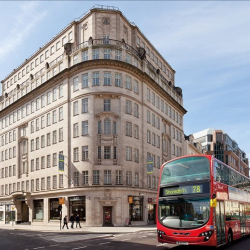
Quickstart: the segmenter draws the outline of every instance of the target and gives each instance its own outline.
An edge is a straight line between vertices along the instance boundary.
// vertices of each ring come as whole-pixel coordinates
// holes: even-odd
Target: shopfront
[[[86,197],[84,196],[75,196],[73,197],[69,197],[70,213],[71,216],[72,212],[75,217],[78,213],[80,217],[80,221],[86,221]]]
[[[0,205],[0,222],[3,221],[4,221],[4,206],[2,205]]]
[[[53,199],[49,199],[50,211],[50,220],[59,220],[60,218],[60,212],[58,208],[59,206],[59,199],[57,198],[51,198]]]
[[[148,224],[156,224],[156,210],[157,198],[148,198]]]
[[[38,199],[40,200],[36,200],[32,201],[34,202],[34,210],[33,219],[36,220],[43,220],[44,218],[44,203],[43,199]]]
[[[141,196],[129,196],[129,212],[130,220],[133,221],[143,221],[143,197]]]

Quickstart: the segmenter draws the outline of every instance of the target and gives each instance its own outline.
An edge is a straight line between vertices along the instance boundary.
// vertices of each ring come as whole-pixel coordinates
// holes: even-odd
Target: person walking
[[[80,222],[80,218],[78,213],[75,219],[76,221],[76,229],[78,224],[79,224],[80,229],[81,227]]]
[[[74,227],[74,223],[75,219],[73,213],[72,213],[70,217],[71,225],[72,230]]]
[[[63,224],[64,223],[62,228],[63,230],[65,225],[67,228],[68,230],[69,228],[68,227],[68,223],[67,216],[66,214],[63,220]]]

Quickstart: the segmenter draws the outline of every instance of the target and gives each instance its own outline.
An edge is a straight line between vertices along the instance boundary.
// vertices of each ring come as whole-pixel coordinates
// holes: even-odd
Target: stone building
[[[2,82],[2,94],[0,102],[0,209],[0,223],[7,223],[13,220],[19,223],[45,224],[58,222],[60,215],[58,204],[62,204],[62,215],[79,214],[84,225],[91,226],[111,225],[122,226],[131,218],[133,224],[145,224],[155,220],[156,199],[161,163],[183,154],[182,148],[183,136],[183,117],[186,112],[183,106],[182,89],[175,86],[175,72],[135,24],[130,22],[117,8],[95,6],[79,20],[74,21],[14,70]],[[153,162],[153,171],[148,171],[149,162]]]
[[[241,173],[249,177],[249,162],[245,152],[240,149],[236,141],[232,139],[227,133],[221,130],[217,130],[210,128],[193,134],[194,138],[194,142],[198,143],[199,142],[201,143],[202,147],[206,154],[213,155],[218,159],[223,162],[235,169]]]
[[[184,134],[183,149],[183,155],[191,155],[200,154],[204,154],[204,149],[203,151],[202,146],[200,142],[194,142],[194,136],[191,134],[187,136],[185,135]]]

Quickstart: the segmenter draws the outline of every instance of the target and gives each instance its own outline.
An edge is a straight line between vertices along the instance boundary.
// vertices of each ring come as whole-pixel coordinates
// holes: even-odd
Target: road
[[[95,234],[81,233],[83,232],[76,233],[68,231],[58,233],[48,232],[27,231],[21,230],[0,230],[0,250],[41,250],[45,249],[74,250],[79,250],[83,249],[90,250],[94,249],[101,250],[126,250],[130,249],[132,250],[136,249],[151,250],[165,250],[169,249],[176,250],[189,250],[200,249],[200,247],[186,246],[178,246],[158,243],[156,237],[156,230],[143,231],[134,233],[110,234]],[[238,241],[229,247],[226,246],[219,249],[228,250],[249,249],[250,241],[249,237]]]

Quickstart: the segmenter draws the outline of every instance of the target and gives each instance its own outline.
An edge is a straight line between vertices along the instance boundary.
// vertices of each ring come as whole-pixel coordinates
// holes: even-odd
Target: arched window
[[[111,123],[109,118],[106,118],[104,121],[104,134],[108,135],[111,134]]]

